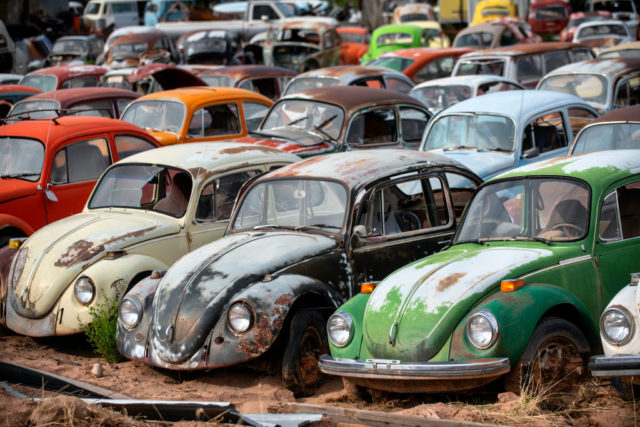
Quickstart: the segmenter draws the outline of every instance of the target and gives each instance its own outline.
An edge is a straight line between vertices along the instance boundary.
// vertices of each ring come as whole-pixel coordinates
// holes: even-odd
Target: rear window
[[[567,17],[567,9],[561,6],[548,6],[546,7],[540,7],[535,10],[535,19],[541,20],[563,19]]]
[[[455,40],[454,47],[471,47],[475,48],[490,47],[492,43],[493,39],[493,34],[488,32],[476,32],[462,35]]]

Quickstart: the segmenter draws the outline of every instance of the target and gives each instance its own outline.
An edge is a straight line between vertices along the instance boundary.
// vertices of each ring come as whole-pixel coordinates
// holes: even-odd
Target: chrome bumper
[[[640,376],[640,355],[616,355],[614,356],[593,356],[590,361],[589,368],[593,376],[609,377],[632,376]]]
[[[477,359],[465,361],[410,363],[404,363],[394,360],[371,360],[361,361],[352,359],[334,358],[328,355],[321,355],[319,363],[320,370],[327,374],[349,377],[365,378],[387,380],[459,380],[487,378],[486,379],[496,378],[510,371],[510,363],[508,358],[497,358]]]

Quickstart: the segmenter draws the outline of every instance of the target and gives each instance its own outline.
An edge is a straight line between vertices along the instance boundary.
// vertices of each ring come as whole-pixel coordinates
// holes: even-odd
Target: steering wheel
[[[568,237],[576,237],[582,235],[584,230],[576,224],[568,223],[559,223],[554,225],[551,229],[551,231],[560,230]]]

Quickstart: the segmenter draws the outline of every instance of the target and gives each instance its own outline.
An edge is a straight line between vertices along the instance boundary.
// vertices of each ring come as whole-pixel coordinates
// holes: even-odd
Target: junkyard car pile
[[[148,2],[144,14],[155,27],[135,25],[135,8],[104,8],[92,0],[84,13],[93,33],[62,36],[21,69],[2,70],[10,84],[0,86],[0,169],[0,323],[16,333],[34,337],[79,334],[91,321],[95,306],[118,300],[117,349],[127,358],[170,370],[206,370],[241,364],[281,375],[282,383],[298,396],[310,396],[327,375],[343,376],[348,393],[365,396],[373,389],[405,393],[469,390],[503,380],[505,388],[516,392],[531,383],[561,385],[591,369],[595,376],[611,376],[618,389],[628,394],[640,385],[640,317],[638,311],[640,272],[640,61],[637,56],[637,17],[603,9],[611,3],[593,0],[595,10],[572,14],[567,0],[533,1],[528,23],[518,17],[511,1],[485,0],[468,14],[473,24],[449,38],[428,4],[402,5],[371,33],[357,22],[339,27],[335,16],[299,16],[284,2],[257,0],[240,5],[219,4],[210,12],[242,15],[242,19],[170,22],[194,12],[187,3]]]

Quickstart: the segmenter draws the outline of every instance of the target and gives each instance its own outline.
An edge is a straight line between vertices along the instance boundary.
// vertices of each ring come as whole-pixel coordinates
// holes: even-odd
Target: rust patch
[[[282,150],[277,150],[277,149],[265,146],[257,145],[246,146],[244,145],[240,145],[237,147],[227,148],[219,151],[220,154],[237,154],[247,152],[257,151],[269,154],[280,154]]]
[[[268,348],[273,338],[268,315],[264,313],[257,313],[256,315],[257,319],[256,324],[252,333],[238,339],[238,351],[253,356],[259,355],[265,352]]]
[[[57,267],[69,267],[76,264],[90,260],[96,255],[105,251],[105,246],[118,241],[133,237],[139,237],[157,228],[157,226],[153,226],[148,228],[128,233],[110,238],[95,246],[94,243],[86,240],[80,240],[74,243],[70,246],[67,249],[56,262],[54,265]]]
[[[283,294],[275,301],[275,305],[278,306],[285,305],[283,306],[288,306],[292,303],[293,298],[291,294]]]
[[[462,273],[454,273],[446,277],[441,280],[440,281],[437,287],[437,291],[441,292],[458,282],[459,279],[463,277],[468,273],[464,272]]]

